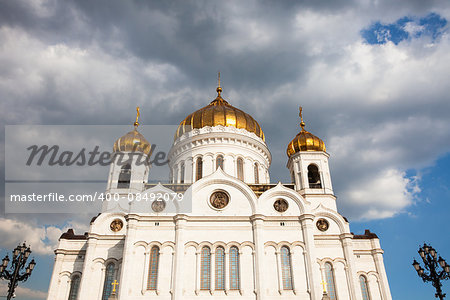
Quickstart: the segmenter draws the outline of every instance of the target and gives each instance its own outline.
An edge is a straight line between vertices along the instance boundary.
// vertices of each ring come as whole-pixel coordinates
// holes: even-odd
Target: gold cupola
[[[113,152],[141,152],[149,156],[151,153],[151,145],[140,132],[136,131],[139,125],[138,119],[140,115],[139,107],[136,108],[137,113],[136,115],[136,119],[134,123],[134,129],[118,139],[114,144],[113,148]]]
[[[299,109],[299,114],[301,121],[300,125],[302,129],[296,136],[288,145],[287,149],[287,153],[288,157],[289,157],[298,152],[305,151],[321,151],[326,152],[325,143],[321,139],[316,136],[305,130],[305,124],[303,120],[302,113],[302,106]]]
[[[234,107],[221,97],[222,89],[220,85],[220,72],[219,77],[217,90],[217,97],[208,105],[194,112],[186,117],[179,125],[175,136],[175,140],[190,130],[206,127],[222,126],[227,127],[233,127],[246,130],[247,131],[253,133],[264,141],[265,139],[264,134],[259,124],[248,114]]]

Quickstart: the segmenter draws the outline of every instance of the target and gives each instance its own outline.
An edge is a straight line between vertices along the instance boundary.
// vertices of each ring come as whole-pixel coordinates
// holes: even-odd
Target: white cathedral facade
[[[271,156],[261,127],[250,115],[232,106],[222,98],[220,83],[217,98],[208,105],[187,116],[179,125],[169,157],[171,184],[147,184],[151,166],[134,164],[136,157],[151,155],[151,145],[137,129],[139,124],[136,119],[135,129],[116,141],[113,150],[130,158],[133,163],[124,165],[112,163],[106,192],[125,196],[129,193],[138,194],[181,194],[192,207],[189,212],[182,211],[176,201],[161,200],[138,204],[140,209],[133,209],[127,202],[106,202],[101,213],[91,221],[89,232],[77,236],[72,229],[62,235],[55,253],[56,257],[47,300],[168,299],[286,299],[391,300],[391,296],[378,237],[366,229],[365,235],[355,235],[350,232],[348,221],[338,213],[328,163],[329,155],[322,140],[305,130],[305,123],[301,120],[301,130],[289,144],[287,150],[288,160],[287,165],[293,182],[288,184],[271,184],[269,170]]]

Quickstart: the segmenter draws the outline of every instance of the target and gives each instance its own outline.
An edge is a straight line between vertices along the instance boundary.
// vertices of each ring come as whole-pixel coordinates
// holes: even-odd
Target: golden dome
[[[220,126],[229,126],[246,130],[255,134],[263,140],[265,140],[264,134],[259,124],[248,114],[234,107],[221,97],[222,88],[220,86],[220,80],[219,85],[216,90],[218,94],[216,98],[208,105],[187,116],[180,124],[175,135],[175,140],[181,136],[186,132],[192,129],[196,129],[206,127]]]
[[[118,139],[114,144],[113,148],[113,152],[141,152],[149,156],[151,153],[151,145],[145,138],[142,134],[137,131],[137,128],[139,125],[138,119],[140,115],[139,107],[136,108],[137,111],[136,120],[134,123],[134,130],[129,132],[123,136]]]
[[[289,157],[298,152],[303,151],[321,151],[326,152],[325,143],[321,139],[314,135],[304,129],[305,125],[303,121],[302,114],[302,109],[300,106],[300,111],[299,115],[301,119],[300,125],[302,129],[296,136],[288,145],[287,149],[287,153],[288,157]]]
[[[129,132],[117,140],[114,144],[113,148],[113,152],[141,152],[149,156],[151,152],[151,145],[145,138],[142,134],[138,132],[136,128],[134,130]]]

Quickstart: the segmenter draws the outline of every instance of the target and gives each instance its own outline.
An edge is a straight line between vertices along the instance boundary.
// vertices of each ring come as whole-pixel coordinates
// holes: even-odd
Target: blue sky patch
[[[429,36],[434,40],[440,36],[444,30],[444,28],[447,24],[447,20],[436,13],[431,13],[423,18],[415,17],[405,17],[398,19],[395,23],[385,24],[378,22],[380,21],[374,23],[367,28],[362,30],[361,34],[365,41],[370,44],[384,44],[389,41],[390,41],[397,45],[401,41],[414,38],[418,38],[422,36]]]

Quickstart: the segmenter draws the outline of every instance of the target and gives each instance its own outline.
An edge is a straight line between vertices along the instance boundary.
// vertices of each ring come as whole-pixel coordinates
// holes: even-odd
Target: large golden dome
[[[321,151],[326,152],[326,148],[325,143],[321,139],[314,135],[304,129],[305,125],[303,121],[302,114],[302,109],[300,106],[300,113],[299,113],[301,120],[300,124],[302,129],[296,136],[288,145],[287,149],[287,153],[288,157],[289,157],[298,152],[303,151]]]
[[[192,129],[196,129],[206,127],[220,126],[229,126],[247,130],[245,131],[252,132],[263,140],[265,140],[264,134],[259,124],[248,114],[234,107],[221,97],[222,87],[221,89],[220,84],[217,89],[218,96],[210,104],[202,108],[187,116],[180,124],[175,135],[175,140],[186,132]]]

